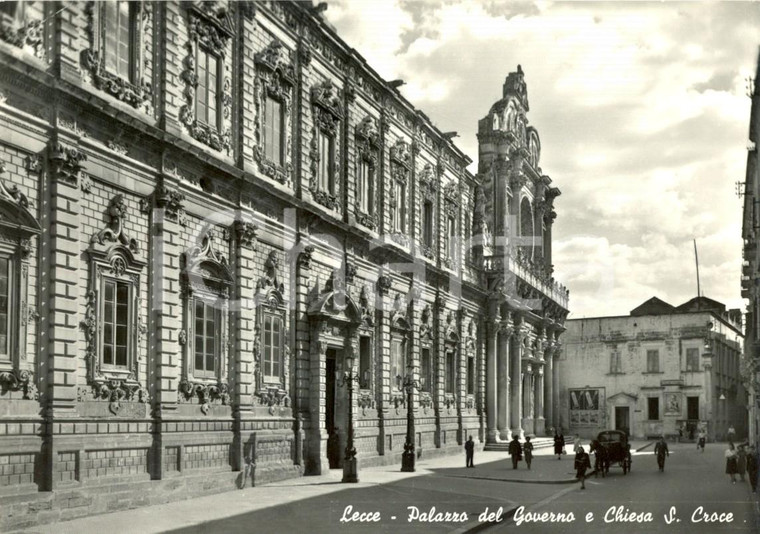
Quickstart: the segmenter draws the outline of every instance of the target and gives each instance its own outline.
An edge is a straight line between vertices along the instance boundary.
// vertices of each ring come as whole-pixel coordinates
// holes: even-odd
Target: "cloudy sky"
[[[558,216],[554,228],[554,260],[557,276],[571,291],[571,317],[624,314],[654,294],[676,306],[697,295],[693,239],[697,239],[702,293],[733,307],[745,307],[739,295],[742,202],[735,194],[735,183],[745,177],[750,101],[746,94],[746,78],[754,73],[760,42],[760,3],[740,2],[694,3],[658,2],[518,2],[502,0],[330,0],[325,16],[347,43],[361,53],[382,77],[407,81],[400,92],[444,131],[458,130],[457,145],[477,160],[476,124],[500,96],[505,76],[521,64],[526,76],[530,105],[529,120],[542,138],[542,169],[563,192],[556,202]]]

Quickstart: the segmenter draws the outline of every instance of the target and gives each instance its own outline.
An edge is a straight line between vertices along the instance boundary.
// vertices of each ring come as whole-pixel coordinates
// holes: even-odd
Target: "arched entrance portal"
[[[329,468],[342,468],[347,438],[349,412],[356,418],[357,408],[348,406],[348,386],[341,378],[346,370],[346,358],[349,354],[358,355],[358,331],[362,318],[360,310],[349,294],[345,290],[338,273],[334,273],[321,291],[313,293],[307,312],[311,324],[310,347],[310,425],[306,429],[307,451],[305,475],[321,474]]]

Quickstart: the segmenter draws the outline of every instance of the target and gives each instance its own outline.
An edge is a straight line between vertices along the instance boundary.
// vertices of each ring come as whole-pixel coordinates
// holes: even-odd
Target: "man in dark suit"
[[[474,467],[474,442],[472,436],[469,436],[469,438],[464,445],[466,453],[466,467]]]

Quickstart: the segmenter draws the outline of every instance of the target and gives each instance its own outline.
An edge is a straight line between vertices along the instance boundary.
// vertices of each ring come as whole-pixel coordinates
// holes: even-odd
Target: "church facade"
[[[507,76],[501,98],[478,124],[479,160],[476,176],[466,170],[472,160],[405,99],[342,40],[309,2],[7,2],[2,4],[0,46],[0,350],[0,528],[13,528],[234,489],[250,471],[256,484],[342,467],[351,427],[358,466],[400,462],[411,420],[417,455],[458,452],[468,435],[493,443],[518,435],[547,433],[558,421],[556,359],[568,309],[568,292],[552,277],[551,234],[557,189],[540,169],[540,137],[527,121],[527,89],[521,68]]]

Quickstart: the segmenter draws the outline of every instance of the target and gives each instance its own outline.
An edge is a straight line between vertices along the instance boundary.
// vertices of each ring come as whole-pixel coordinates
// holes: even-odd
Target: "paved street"
[[[576,486],[559,490],[542,502],[531,506],[526,506],[526,519],[529,512],[556,514],[555,520],[559,520],[559,514],[574,514],[575,520],[571,524],[585,531],[604,533],[633,533],[758,532],[753,511],[752,495],[746,483],[731,484],[729,476],[724,473],[723,451],[726,444],[709,444],[704,454],[698,452],[692,444],[670,444],[671,456],[667,459],[664,472],[659,472],[651,448],[634,456],[632,473],[624,477],[620,468],[612,468],[610,477],[589,479],[586,490],[582,491]],[[517,523],[519,514],[499,527],[490,528],[487,532],[558,533],[567,531],[569,524],[565,522]],[[706,522],[699,509],[709,513],[724,514],[723,522]],[[593,522],[586,523],[586,513],[593,513]],[[641,514],[651,513],[651,522]],[[673,522],[667,524],[665,517],[666,513]],[[727,512],[733,515],[732,521],[728,521]],[[670,511],[673,506],[676,512],[671,518]],[[615,514],[622,507],[622,516]],[[605,522],[605,513],[611,521]]]
[[[522,464],[514,471],[502,452],[477,452],[475,469],[465,469],[463,455],[419,461],[417,474],[400,473],[398,466],[368,468],[360,472],[360,483],[352,485],[341,484],[338,470],[321,477],[308,477],[175,503],[91,517],[28,530],[37,533],[99,533],[119,524],[118,532],[239,533],[284,531],[307,524],[311,533],[332,532],[506,532],[515,530],[541,533],[566,531],[568,523],[516,524],[510,513],[522,505],[530,512],[574,513],[575,526],[591,532],[714,532],[719,531],[752,532],[752,505],[746,483],[732,486],[722,471],[722,445],[711,444],[704,454],[697,453],[691,445],[674,445],[664,473],[659,473],[650,447],[634,456],[633,473],[623,476],[621,468],[612,466],[609,478],[590,479],[584,492],[573,479],[572,454],[559,461],[547,450],[538,451],[531,472]],[[650,523],[604,523],[603,516],[607,508],[620,505],[636,512],[651,512],[655,520]],[[692,511],[700,504],[708,511],[732,512],[735,520],[728,524],[693,525],[688,521]],[[505,516],[502,524],[491,524],[478,521],[486,508],[491,512],[503,511]],[[674,505],[682,522],[665,525],[662,517]],[[352,517],[353,511],[363,515],[364,521],[340,521]],[[595,522],[587,524],[584,515],[594,512]],[[635,449],[647,446],[645,442],[634,443]]]

